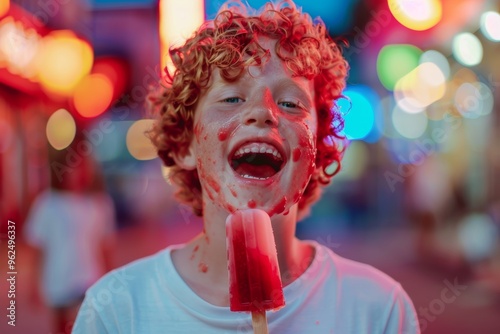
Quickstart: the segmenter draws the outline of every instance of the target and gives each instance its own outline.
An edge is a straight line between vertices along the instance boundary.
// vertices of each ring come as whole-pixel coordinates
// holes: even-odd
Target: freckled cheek
[[[316,146],[315,137],[307,128],[302,127],[297,130],[294,135],[296,139],[297,138],[295,143],[292,143],[292,147],[295,147],[292,149],[291,156],[292,162],[300,164],[310,161],[314,162],[316,153]]]

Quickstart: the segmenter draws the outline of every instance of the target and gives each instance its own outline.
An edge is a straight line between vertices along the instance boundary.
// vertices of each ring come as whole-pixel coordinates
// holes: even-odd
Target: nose
[[[255,102],[249,105],[249,109],[244,115],[243,123],[246,125],[254,125],[260,127],[274,127],[278,125],[278,120],[277,116],[278,108],[274,101],[271,93],[269,89],[266,89],[261,97],[257,98]]]

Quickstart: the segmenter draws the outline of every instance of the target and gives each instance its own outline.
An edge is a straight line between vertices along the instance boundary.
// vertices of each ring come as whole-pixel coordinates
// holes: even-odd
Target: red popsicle
[[[248,311],[253,313],[254,321],[257,315],[263,316],[265,322],[265,311],[279,309],[285,305],[282,286],[276,252],[274,237],[270,219],[267,213],[258,209],[248,209],[238,211],[229,215],[226,221],[227,248],[229,277],[230,311]]]

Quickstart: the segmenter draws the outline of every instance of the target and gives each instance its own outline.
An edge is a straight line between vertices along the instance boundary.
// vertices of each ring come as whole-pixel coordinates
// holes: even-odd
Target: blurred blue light
[[[370,87],[363,85],[358,85],[356,86],[350,86],[342,93],[346,98],[341,99],[337,102],[341,112],[345,115],[344,120],[344,125],[343,134],[350,140],[364,139],[369,136],[370,142],[377,141],[379,134],[377,133],[372,133],[377,129],[374,129],[375,118],[374,111],[377,107],[380,100],[378,96]]]
[[[312,18],[321,17],[327,28],[332,33],[342,33],[347,31],[352,26],[354,17],[353,13],[355,5],[359,0],[332,1],[328,0],[319,0],[314,1],[306,0],[295,0],[296,7],[301,7],[303,11],[309,14]],[[213,19],[221,6],[227,0],[205,0],[205,11],[207,19]],[[270,0],[248,0],[243,2],[253,8],[258,9],[262,7],[266,3]]]

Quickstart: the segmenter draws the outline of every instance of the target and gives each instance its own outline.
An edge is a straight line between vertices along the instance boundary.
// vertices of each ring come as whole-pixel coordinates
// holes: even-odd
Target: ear
[[[187,149],[177,152],[176,153],[172,152],[171,155],[177,165],[186,170],[194,170],[196,167],[196,156],[193,147],[192,143]]]

